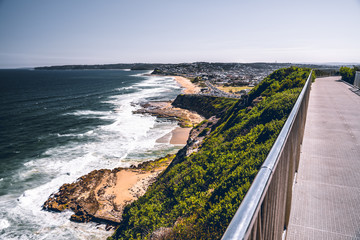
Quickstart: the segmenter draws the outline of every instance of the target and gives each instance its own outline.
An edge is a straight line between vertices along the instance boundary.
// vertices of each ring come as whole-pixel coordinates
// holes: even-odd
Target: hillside
[[[199,114],[207,118],[209,118],[214,115],[218,116],[224,113],[224,111],[230,107],[239,100],[234,99],[219,97],[206,96],[200,95],[182,94],[177,96],[177,98],[173,101],[172,105],[179,108],[186,109],[197,112]]]
[[[125,208],[122,221],[111,239],[220,239],[240,204],[288,116],[311,70],[292,67],[275,71],[251,91],[245,105],[241,100],[236,102],[225,112],[221,115],[217,122],[208,129],[208,134],[198,149],[188,156],[178,156],[176,163],[167,169],[148,190],[146,194]]]

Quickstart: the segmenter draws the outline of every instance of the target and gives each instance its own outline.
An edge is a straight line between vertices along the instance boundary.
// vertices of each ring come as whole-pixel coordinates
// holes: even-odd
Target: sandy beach
[[[178,120],[181,127],[176,128],[172,132],[165,135],[157,140],[156,142],[161,143],[168,143],[176,145],[185,145],[187,141],[189,134],[191,130],[191,126],[196,125],[205,119],[198,114],[185,109],[177,108],[171,105],[172,101],[169,102],[150,102],[145,105],[143,109],[138,110],[137,113],[148,113],[159,117],[172,118]],[[200,88],[194,84],[188,79],[184,77],[180,76],[172,76],[176,82],[184,88],[182,93],[189,94],[195,94],[200,92]]]
[[[176,80],[178,84],[179,84],[184,88],[183,92],[186,94],[195,94],[200,92],[200,88],[194,84],[187,78],[180,76],[170,76],[172,77]]]
[[[130,203],[137,199],[145,193],[149,185],[154,181],[158,174],[164,170],[164,168],[160,168],[151,172],[145,171],[133,170],[129,170],[125,169],[115,173],[115,176],[110,174],[108,177],[104,177],[99,185],[95,188],[94,192],[97,193],[95,196],[96,201],[99,203],[99,207],[94,215],[94,217],[108,220],[114,222],[119,222],[122,218],[122,211],[125,206]]]
[[[170,142],[170,144],[177,145],[184,145],[186,144],[192,128],[187,128],[177,127],[176,129],[160,138],[155,142],[160,143],[166,143]]]
[[[170,140],[170,144],[186,144],[188,138],[191,130],[193,128],[179,128],[181,127],[174,129],[172,132],[172,136]],[[200,92],[200,88],[194,84],[187,78],[180,76],[173,76],[176,82],[181,85],[184,89],[183,92],[186,94],[195,94]],[[201,118],[195,120],[196,124],[202,121],[203,119],[204,118],[199,119]]]
[[[192,128],[182,128],[178,127],[172,131],[172,136],[170,140],[170,144],[179,145],[185,145],[188,139],[190,132]]]

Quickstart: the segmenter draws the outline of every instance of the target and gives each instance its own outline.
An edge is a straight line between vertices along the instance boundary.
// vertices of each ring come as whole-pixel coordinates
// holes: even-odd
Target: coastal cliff
[[[247,104],[242,104],[240,100],[230,105],[228,109],[215,114],[218,118],[210,125],[206,122],[199,124],[199,128],[204,127],[198,132],[193,129],[191,134],[199,138],[194,141],[190,138],[187,145],[180,151],[169,166],[148,189],[146,193],[136,201],[125,207],[119,227],[110,239],[220,239],[225,230],[235,213],[272,146],[288,116],[311,70],[292,67],[290,68],[277,70],[266,78],[249,93]],[[195,107],[196,103],[182,99],[182,104],[188,103]],[[203,109],[205,105],[194,108]]]
[[[267,77],[249,93],[246,104],[241,100],[193,95],[180,95],[174,102],[174,106],[180,106],[199,113],[208,118],[195,126],[191,131],[186,145],[174,156],[163,162],[162,167],[149,172],[143,168],[104,170],[95,171],[83,177],[73,184],[66,184],[44,204],[44,209],[55,211],[74,210],[73,221],[100,221],[118,225],[116,232],[108,239],[220,239],[222,235],[236,211],[272,146],[295,102],[311,70],[293,67],[285,69],[280,69]],[[129,200],[125,199],[119,204],[118,198],[123,191],[130,195],[133,188],[124,186],[118,175],[129,172],[136,174],[151,174],[157,172],[151,178],[143,180],[149,184],[142,188],[142,192]],[[113,185],[114,178],[118,184]]]

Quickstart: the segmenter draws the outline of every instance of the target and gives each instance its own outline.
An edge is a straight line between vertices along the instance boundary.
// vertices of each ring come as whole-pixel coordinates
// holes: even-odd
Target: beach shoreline
[[[171,157],[166,156],[156,160],[146,161],[130,168],[120,168],[95,170],[81,177],[76,181],[70,184],[63,184],[58,191],[50,196],[43,206],[44,210],[59,212],[70,209],[74,212],[70,220],[78,222],[98,222],[116,226],[121,221],[123,208],[145,194],[147,189],[168,166],[171,162],[175,155]],[[177,120],[181,127],[177,127],[162,137],[156,140],[157,143],[164,143],[184,146],[186,145],[193,126],[201,122],[204,118],[198,114],[185,109],[177,108],[171,105],[172,101],[166,102],[150,102],[145,104],[146,106],[133,113],[144,114],[151,114],[160,118],[165,118]],[[195,94],[199,92],[200,88],[193,84],[189,79],[178,76],[170,76],[183,88],[183,93],[188,94]]]
[[[168,75],[150,74],[144,74],[144,76],[153,76],[168,77],[173,78],[183,89],[183,91],[181,91],[185,94],[196,94],[200,92],[201,88],[196,85],[193,83],[192,83],[190,79],[182,76],[174,75]]]
[[[183,91],[184,94],[196,94],[200,92],[200,87],[197,86],[190,81],[190,79],[180,76],[169,76],[173,78],[174,78],[176,82],[184,88]]]
[[[172,136],[170,140],[170,144],[183,144],[185,145],[187,141],[191,131],[192,127],[188,128],[182,128],[178,127],[172,131]],[[174,80],[184,88],[183,91],[184,94],[196,94],[200,92],[200,88],[191,82],[190,79],[180,76],[170,76],[175,79]],[[201,120],[196,122],[196,124],[200,123],[205,118],[201,118]],[[194,126],[194,121],[193,124]]]
[[[135,113],[150,114],[162,118],[174,119],[178,121],[180,126],[176,128],[169,133],[156,140],[157,143],[169,143],[175,145],[185,145],[189,136],[191,129],[205,119],[205,118],[194,112],[185,109],[179,108],[172,106],[173,100],[168,102],[156,101],[148,102],[142,106],[143,108],[136,111]],[[191,82],[190,79],[180,76],[165,76],[173,78],[183,89],[182,92],[185,94],[196,94],[200,92],[200,88]],[[155,75],[158,76],[163,76],[161,75]]]
[[[177,145],[185,145],[187,142],[189,136],[192,129],[193,128],[185,128],[177,127],[171,132],[172,134],[170,141],[170,144]]]
[[[155,141],[158,143],[169,143],[173,145],[184,145],[186,144],[192,128],[187,128],[177,127],[169,133],[160,138]]]

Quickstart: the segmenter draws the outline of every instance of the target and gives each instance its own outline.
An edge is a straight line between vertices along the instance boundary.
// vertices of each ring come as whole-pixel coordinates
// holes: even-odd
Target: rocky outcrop
[[[106,189],[115,185],[117,172],[124,171],[127,170],[119,168],[111,171],[107,169],[93,171],[86,175],[79,178],[76,182],[69,184],[65,184],[60,187],[59,191],[51,195],[47,201],[43,204],[43,209],[51,211],[60,212],[70,208],[74,213],[71,217],[71,221],[84,222],[88,222],[94,220],[104,221],[104,222],[113,224],[119,222],[121,218],[121,211],[124,206],[115,204],[113,200],[115,196],[111,194],[106,194]]]
[[[139,164],[138,166],[132,165],[129,169],[123,168],[95,170],[81,177],[74,183],[62,185],[58,191],[50,196],[47,201],[43,204],[43,209],[48,211],[61,212],[67,209],[71,210],[75,213],[71,217],[71,221],[82,222],[86,222],[93,221],[113,225],[117,225],[122,219],[122,212],[125,206],[137,199],[144,194],[149,186],[154,182],[156,178],[168,165],[174,156],[166,156],[166,157],[151,161]]]
[[[149,114],[156,117],[169,119],[178,121],[180,126],[183,127],[191,127],[201,122],[204,118],[195,112],[188,110],[172,106],[172,101],[162,102],[158,102],[152,101],[154,102],[149,102],[141,104],[141,108],[133,112],[136,114]]]

